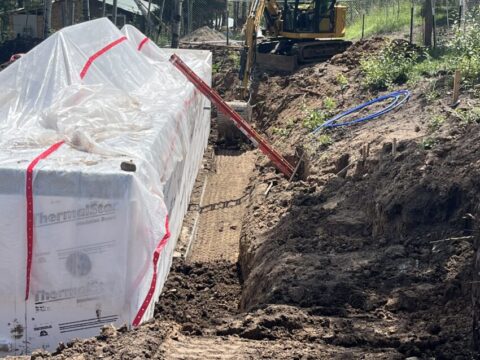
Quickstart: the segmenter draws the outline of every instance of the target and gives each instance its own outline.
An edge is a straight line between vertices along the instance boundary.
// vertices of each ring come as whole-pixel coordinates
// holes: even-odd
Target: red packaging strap
[[[27,301],[29,297],[30,287],[30,282],[32,263],[34,239],[34,216],[33,211],[34,207],[33,200],[33,171],[39,161],[46,158],[54,152],[60,148],[60,146],[64,144],[64,140],[53,145],[42,153],[31,162],[27,168],[26,181],[27,222],[27,260],[26,283],[26,293],[25,298]]]
[[[128,39],[124,36],[112,42],[94,54],[88,59],[83,68],[80,74],[80,78],[83,79],[86,75],[90,67],[93,63],[94,61],[107,52],[122,42],[127,40]]]
[[[155,292],[157,280],[157,273],[158,261],[162,251],[168,242],[169,238],[170,238],[169,221],[168,215],[167,214],[165,227],[166,231],[164,236],[158,245],[154,252],[153,257],[153,274],[151,284],[146,296],[132,324],[135,327],[139,326],[144,315],[151,302]]]

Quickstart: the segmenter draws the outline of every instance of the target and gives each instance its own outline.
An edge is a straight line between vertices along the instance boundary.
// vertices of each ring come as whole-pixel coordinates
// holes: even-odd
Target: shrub
[[[425,58],[424,52],[418,48],[412,47],[407,41],[394,41],[389,44],[378,54],[365,57],[361,62],[361,69],[365,77],[365,85],[373,90],[385,90],[396,84],[402,84],[408,81],[414,75],[414,66]]]
[[[323,100],[323,109],[317,109],[309,110],[306,116],[303,121],[303,126],[311,131],[317,128],[321,125],[327,120],[334,115],[334,110],[338,107],[336,102],[333,98],[327,97]]]

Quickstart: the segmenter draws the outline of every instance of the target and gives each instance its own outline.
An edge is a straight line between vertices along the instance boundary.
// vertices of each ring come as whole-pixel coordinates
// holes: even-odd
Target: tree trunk
[[[71,5],[71,25],[74,25],[75,23],[75,0],[72,0]]]
[[[51,22],[52,4],[52,0],[44,0],[44,39],[45,39],[50,35],[51,31]]]
[[[83,20],[85,21],[89,21],[90,19],[90,15],[89,0],[83,0]]]
[[[147,35],[151,35],[153,31],[153,24],[150,19],[151,7],[152,0],[149,0],[148,5],[147,14],[147,18],[146,20],[148,28],[147,29]]]
[[[188,0],[188,28],[187,33],[191,33],[194,29],[193,28],[193,14],[194,4],[194,0]]]
[[[64,27],[68,26],[68,18],[67,20],[68,14],[68,10],[67,5],[68,7],[67,0],[64,0],[62,3],[61,13],[62,15],[62,27]]]
[[[234,21],[233,26],[236,31],[238,28],[239,13],[240,3],[236,2],[234,2],[234,8],[233,19]]]
[[[182,8],[183,0],[175,0],[175,7],[173,20],[172,27],[172,48],[178,48],[179,46],[179,40],[181,32],[182,12]]]
[[[240,25],[242,28],[246,21],[248,10],[248,6],[247,2],[243,2],[241,5],[241,20],[239,25]]]
[[[116,26],[117,22],[117,0],[113,0],[113,6],[112,13],[113,21]]]
[[[160,18],[158,31],[157,36],[157,41],[158,43],[158,39],[162,31],[163,27],[163,16],[165,4],[165,0],[162,0],[161,6],[160,7],[160,11],[159,18]]]

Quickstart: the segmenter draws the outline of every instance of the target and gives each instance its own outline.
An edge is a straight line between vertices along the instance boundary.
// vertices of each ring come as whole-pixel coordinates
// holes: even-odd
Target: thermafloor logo
[[[49,213],[41,212],[35,214],[35,224],[37,227],[77,221],[82,220],[114,215],[116,210],[116,204],[108,202],[92,202],[80,208],[63,211]]]
[[[35,304],[39,304],[57,301],[72,299],[77,299],[96,297],[101,295],[105,293],[105,285],[103,282],[95,281],[91,281],[83,286],[66,288],[58,290],[40,290],[35,293]]]

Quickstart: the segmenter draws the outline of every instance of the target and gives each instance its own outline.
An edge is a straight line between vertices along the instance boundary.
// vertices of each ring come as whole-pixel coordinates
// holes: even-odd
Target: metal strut
[[[294,166],[291,164],[279,153],[235,111],[222,99],[220,95],[207,84],[198,76],[175,54],[170,57],[170,62],[180,71],[186,76],[189,81],[193,83],[198,90],[217,106],[218,110],[227,116],[233,121],[235,125],[243,134],[247,136],[252,143],[257,147],[273,162],[277,169],[283,173],[287,178],[291,177],[294,171]]]

